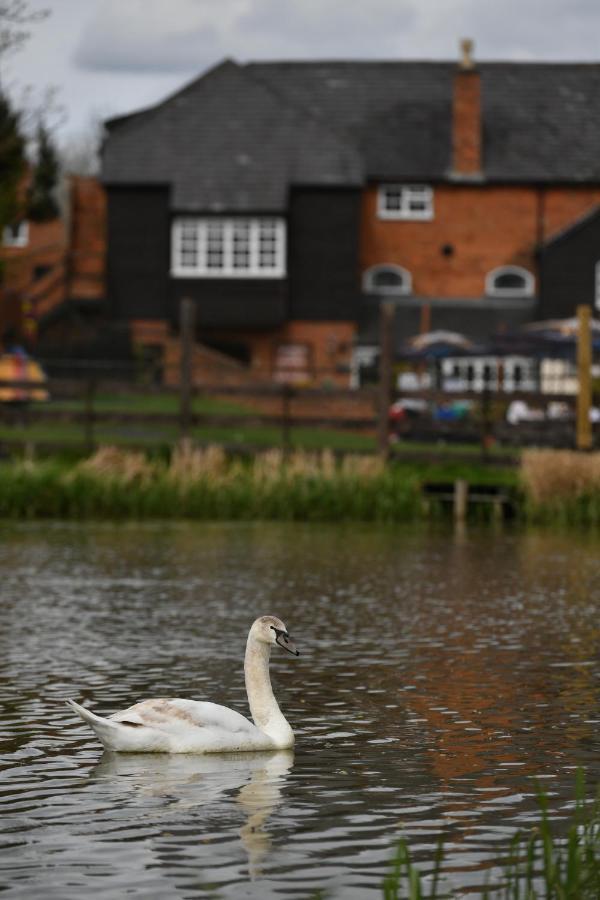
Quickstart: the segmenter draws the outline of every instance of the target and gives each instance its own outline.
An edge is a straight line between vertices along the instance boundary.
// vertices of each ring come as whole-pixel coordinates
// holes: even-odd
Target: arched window
[[[411,293],[412,289],[412,279],[410,273],[405,269],[396,265],[389,264],[373,266],[364,273],[363,282],[364,292],[391,295],[406,295]]]
[[[503,266],[490,271],[486,278],[486,295],[491,296],[503,297],[532,296],[535,290],[535,280],[533,275],[527,270],[521,267],[513,266]]]

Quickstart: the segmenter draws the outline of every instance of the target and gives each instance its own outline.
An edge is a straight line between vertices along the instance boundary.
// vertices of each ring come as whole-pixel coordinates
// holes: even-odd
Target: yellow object
[[[49,399],[49,394],[46,388],[47,378],[40,365],[34,360],[27,357],[23,352],[1,354],[0,359],[0,402],[11,403],[37,401],[44,401]],[[20,384],[13,386],[6,383],[15,382]]]

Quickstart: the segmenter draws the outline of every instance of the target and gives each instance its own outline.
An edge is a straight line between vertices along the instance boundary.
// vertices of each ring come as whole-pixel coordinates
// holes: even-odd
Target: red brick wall
[[[539,240],[547,238],[570,225],[600,202],[600,187],[547,188],[541,189],[530,186],[444,185],[434,187],[434,218],[428,221],[380,220],[376,210],[377,189],[373,186],[364,192],[360,251],[362,272],[375,264],[392,263],[403,266],[412,273],[414,294],[426,297],[481,297],[485,292],[485,275],[496,267],[510,264],[522,266],[537,274],[535,252]],[[453,247],[452,255],[444,255],[441,249],[447,245]]]
[[[1,247],[0,254],[4,265],[3,283],[0,289],[0,336],[9,328],[16,331],[20,339],[33,343],[37,335],[37,319],[36,298],[31,294],[52,282],[56,282],[56,288],[61,296],[65,293],[61,288],[61,280],[64,275],[64,258],[66,250],[66,231],[61,218],[44,223],[28,222],[28,244],[23,247]],[[37,267],[43,267],[48,270],[47,274],[36,280],[34,274]]]
[[[278,329],[266,332],[240,331],[214,332],[211,336],[213,340],[229,341],[247,344],[250,351],[250,368],[253,380],[262,379],[268,380],[272,377],[277,355],[277,348],[283,344],[301,344],[309,346],[312,380],[319,383],[330,381],[339,385],[348,385],[349,376],[345,368],[349,365],[356,326],[354,322],[335,321],[331,322],[291,321]]]
[[[83,299],[101,299],[104,295],[105,285],[106,233],[106,196],[104,188],[97,179],[76,176],[70,179],[70,276],[69,295],[74,298]]]

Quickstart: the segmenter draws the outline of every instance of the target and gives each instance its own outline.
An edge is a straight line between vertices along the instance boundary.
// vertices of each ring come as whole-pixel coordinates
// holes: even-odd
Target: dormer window
[[[497,297],[516,297],[533,296],[535,289],[535,278],[527,269],[515,266],[504,266],[493,270],[486,276],[486,295]]]
[[[363,278],[363,289],[365,293],[371,293],[383,295],[407,295],[411,293],[412,289],[412,279],[410,273],[405,269],[399,266],[391,264],[384,264],[371,267],[365,272]]]
[[[8,247],[23,247],[27,246],[29,238],[29,226],[26,220],[21,221],[6,225],[3,230],[3,246]]]
[[[384,219],[415,220],[431,220],[434,214],[433,203],[433,188],[427,185],[411,184],[388,184],[379,186],[378,193],[378,217]]]

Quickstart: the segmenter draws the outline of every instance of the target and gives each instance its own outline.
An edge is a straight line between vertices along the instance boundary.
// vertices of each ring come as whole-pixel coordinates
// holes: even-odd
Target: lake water
[[[567,817],[577,764],[585,765],[591,784],[600,778],[600,557],[597,538],[551,534],[509,534],[478,529],[459,532],[353,526],[198,524],[69,525],[63,524],[0,525],[0,890],[6,898],[233,898],[312,897],[362,898],[377,897],[398,837],[403,835],[426,873],[439,833],[445,834],[449,883],[462,897],[486,882],[515,828],[529,828],[536,815],[535,782],[539,778],[549,792],[553,817]],[[284,619],[302,652],[298,659],[274,651],[271,669],[275,692],[298,737],[295,752],[214,757],[106,755],[90,730],[62,702],[72,696],[104,715],[146,697],[175,696],[214,700],[246,713],[242,655],[250,622],[264,612]]]

